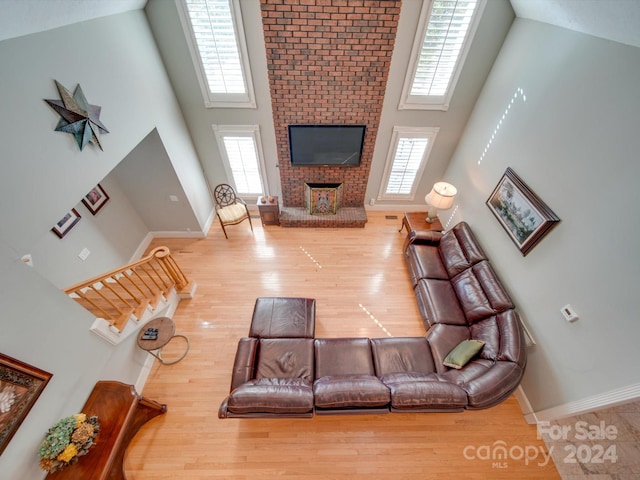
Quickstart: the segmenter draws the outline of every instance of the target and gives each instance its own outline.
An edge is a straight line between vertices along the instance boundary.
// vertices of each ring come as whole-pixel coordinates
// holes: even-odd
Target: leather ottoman
[[[315,331],[315,299],[284,297],[261,297],[256,299],[249,335],[256,338],[313,338]]]

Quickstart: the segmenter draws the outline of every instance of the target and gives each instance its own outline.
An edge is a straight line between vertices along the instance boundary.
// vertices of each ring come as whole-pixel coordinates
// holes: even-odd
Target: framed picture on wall
[[[486,203],[499,222],[519,249],[523,256],[527,255],[560,220],[555,214],[522,180],[510,167],[505,172]]]
[[[1,400],[0,405],[0,455],[2,453],[28,413],[52,376],[52,374],[0,353],[0,396]]]
[[[51,231],[55,233],[59,238],[62,238],[80,221],[81,217],[75,208],[71,210],[55,224]]]
[[[104,206],[109,199],[109,196],[99,183],[89,192],[85,196],[82,201],[89,211],[94,215]]]

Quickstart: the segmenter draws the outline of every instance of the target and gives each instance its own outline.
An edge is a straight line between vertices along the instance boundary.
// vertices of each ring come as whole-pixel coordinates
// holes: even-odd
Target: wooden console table
[[[57,472],[48,474],[46,479],[53,480],[61,479],[68,480],[126,480],[124,469],[124,458],[125,452],[130,442],[140,428],[151,419],[166,412],[166,406],[140,396],[135,391],[134,386],[114,381],[98,381],[81,411],[88,416],[97,416],[100,424],[100,430],[96,438],[96,442],[86,455],[80,457],[76,463]]]
[[[427,212],[405,212],[399,232],[405,227],[408,233],[412,231],[427,230],[442,231],[443,229],[440,219],[436,217],[433,223],[426,222]]]

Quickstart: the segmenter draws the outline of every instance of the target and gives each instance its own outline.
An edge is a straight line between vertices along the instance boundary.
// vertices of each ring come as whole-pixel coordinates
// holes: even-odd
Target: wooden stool
[[[150,321],[143,326],[137,339],[137,343],[140,348],[148,352],[156,358],[164,365],[171,365],[176,363],[183,359],[189,351],[190,347],[189,339],[185,335],[175,334],[175,323],[170,317],[158,317]],[[162,348],[168,344],[172,339],[178,337],[182,337],[186,343],[186,350],[178,359],[168,362],[163,359],[161,355]],[[158,330],[156,339],[150,340],[142,338],[148,328],[155,328]]]

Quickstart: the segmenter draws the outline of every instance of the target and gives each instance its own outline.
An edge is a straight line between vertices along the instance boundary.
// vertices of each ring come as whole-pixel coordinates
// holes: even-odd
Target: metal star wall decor
[[[110,133],[99,119],[101,107],[96,105],[92,105],[88,103],[79,84],[76,87],[73,94],[56,80],[54,80],[62,100],[48,99],[44,101],[51,106],[61,117],[55,130],[72,134],[75,138],[78,145],[81,151],[90,141],[103,150],[100,141],[100,133]]]

